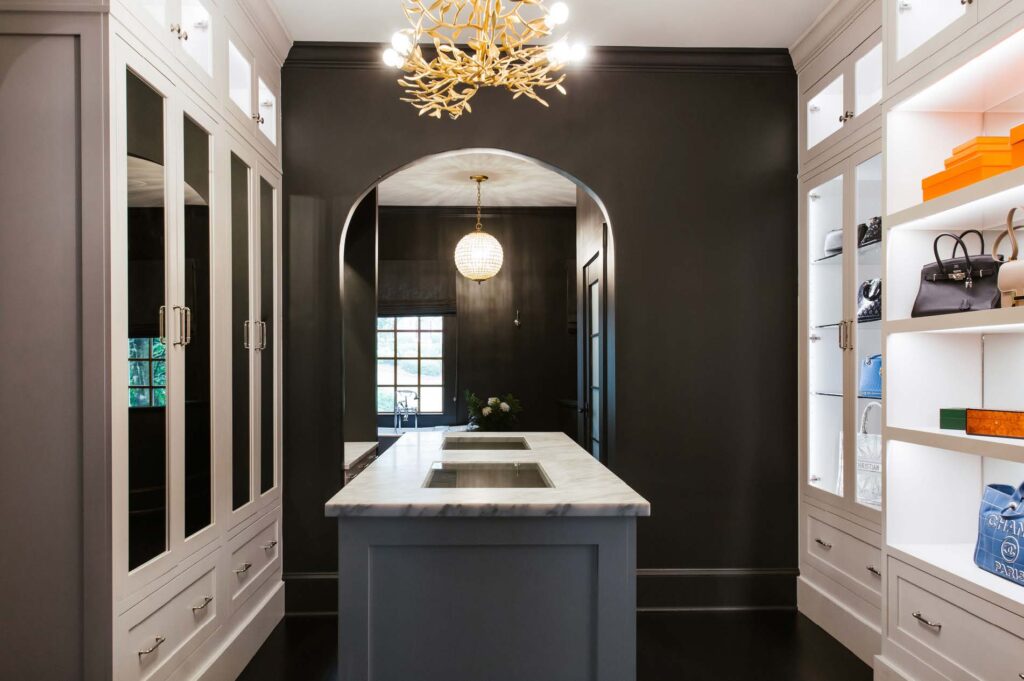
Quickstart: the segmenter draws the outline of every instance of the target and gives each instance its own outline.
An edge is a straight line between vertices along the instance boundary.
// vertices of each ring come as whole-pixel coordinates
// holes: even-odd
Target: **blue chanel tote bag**
[[[982,569],[1020,585],[1024,587],[1024,557],[1021,550],[1024,540],[1024,483],[1017,489],[1007,485],[988,485],[983,498],[980,511],[978,540],[975,555],[975,563]]]

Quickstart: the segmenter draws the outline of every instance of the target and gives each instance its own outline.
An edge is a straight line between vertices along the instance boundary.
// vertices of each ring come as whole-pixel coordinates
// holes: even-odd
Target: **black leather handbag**
[[[911,313],[913,318],[979,310],[1000,308],[1000,294],[997,284],[998,270],[1003,261],[985,253],[984,236],[977,230],[968,230],[959,236],[947,233],[939,235],[932,244],[936,262],[927,264],[922,268],[920,288]],[[981,252],[977,255],[969,255],[963,238],[970,234],[976,234],[981,241]],[[939,256],[939,242],[946,237],[956,241],[951,258],[944,260]],[[957,257],[957,251],[962,247],[963,257]]]
[[[882,283],[881,279],[875,278],[862,283],[858,292],[858,296],[857,319],[859,323],[877,321],[881,319],[881,313]]]

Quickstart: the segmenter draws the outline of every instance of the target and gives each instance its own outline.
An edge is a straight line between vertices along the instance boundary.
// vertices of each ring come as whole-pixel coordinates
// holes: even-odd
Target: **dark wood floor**
[[[797,612],[639,613],[638,618],[638,681],[871,681],[871,670],[821,629]],[[238,681],[337,681],[336,641],[337,623],[334,617],[286,617],[240,676]]]

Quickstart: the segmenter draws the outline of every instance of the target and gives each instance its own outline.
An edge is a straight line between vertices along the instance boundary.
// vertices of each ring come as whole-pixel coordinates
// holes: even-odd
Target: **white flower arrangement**
[[[510,405],[506,402],[500,402],[499,407],[502,412],[509,412],[511,409]]]
[[[470,425],[473,429],[485,431],[505,431],[514,430],[518,423],[517,415],[522,411],[522,406],[518,399],[512,394],[507,394],[502,397],[490,397],[485,401],[479,398],[473,392],[467,390],[465,396]]]
[[[486,406],[481,409],[481,414],[485,417],[490,416],[493,410],[490,406]]]
[[[487,401],[488,406],[492,407],[497,405],[500,401],[498,397],[490,397]]]

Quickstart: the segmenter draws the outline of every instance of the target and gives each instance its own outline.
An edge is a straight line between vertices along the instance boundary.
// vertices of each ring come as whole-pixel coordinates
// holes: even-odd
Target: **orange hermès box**
[[[1010,130],[1010,139],[1012,152],[1011,155],[1011,162],[1013,167],[1017,167],[1024,166],[1024,124]]]
[[[1001,156],[997,153],[994,157],[986,154],[976,156],[958,163],[952,167],[922,180],[923,199],[927,201],[1007,171],[1011,169],[1010,159]]]

